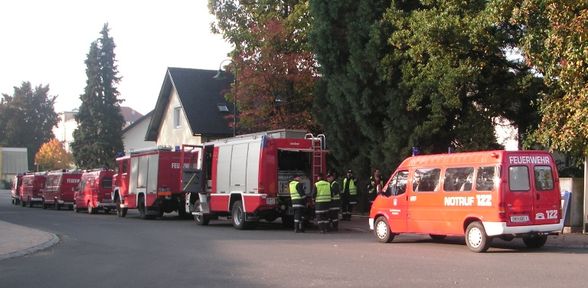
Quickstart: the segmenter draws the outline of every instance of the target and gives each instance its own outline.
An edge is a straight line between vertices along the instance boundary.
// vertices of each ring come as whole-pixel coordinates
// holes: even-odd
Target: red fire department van
[[[376,198],[370,212],[369,225],[380,242],[391,242],[397,233],[417,233],[428,234],[435,240],[441,239],[448,235],[457,236],[465,236],[465,241],[469,249],[475,252],[485,252],[495,236],[509,241],[516,237],[521,237],[528,248],[539,248],[545,244],[548,234],[560,232],[563,226],[559,180],[555,163],[551,155],[544,151],[485,151],[479,152],[415,156],[408,158],[401,163],[384,187],[384,192]]]
[[[300,130],[276,130],[239,136],[206,143],[198,147],[191,147],[192,151],[182,158],[182,166],[184,170],[182,185],[187,194],[186,209],[191,212],[198,224],[207,225],[210,219],[226,216],[231,218],[233,226],[238,229],[249,228],[261,219],[271,222],[281,216],[283,224],[293,222],[290,206],[289,182],[294,175],[307,175],[302,182],[310,194],[311,181],[317,174],[326,172],[324,141],[324,134],[317,137]]]
[[[99,170],[86,171],[82,173],[80,184],[78,185],[74,194],[74,210],[77,214],[83,209],[87,209],[89,214],[93,214],[102,209],[107,214],[116,209],[116,204],[112,201],[113,179],[114,171],[112,170],[101,169]]]
[[[79,171],[73,171],[61,170],[59,171],[55,171],[49,172],[46,176],[45,185],[43,189],[41,189],[42,205],[44,209],[52,205],[56,210],[60,210],[62,207],[73,208],[73,200],[75,189],[79,184],[82,173]]]
[[[181,174],[180,163],[180,151],[174,151],[170,148],[153,148],[133,152],[129,155],[117,158],[118,172],[114,176],[115,184],[113,200],[117,205],[117,216],[125,217],[128,209],[138,209],[142,219],[164,216],[163,213],[170,213],[176,211],[183,217],[189,216],[183,208],[185,200],[180,185]]]
[[[45,173],[26,173],[22,178],[22,190],[21,195],[20,202],[23,207],[28,205],[28,207],[33,207],[34,204],[39,203],[39,204],[43,203],[43,199],[40,190],[44,188],[46,178]]]
[[[22,191],[22,174],[17,174],[13,179],[13,180],[11,188],[11,203],[14,205],[19,205]]]

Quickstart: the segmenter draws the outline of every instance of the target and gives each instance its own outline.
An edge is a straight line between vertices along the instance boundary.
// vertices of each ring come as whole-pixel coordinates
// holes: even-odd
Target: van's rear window
[[[509,186],[511,191],[528,191],[530,188],[529,174],[527,166],[509,166]]]
[[[552,174],[552,171],[550,166],[535,166],[534,168],[535,186],[537,190],[541,191],[548,190],[552,190],[554,187],[554,182]]]

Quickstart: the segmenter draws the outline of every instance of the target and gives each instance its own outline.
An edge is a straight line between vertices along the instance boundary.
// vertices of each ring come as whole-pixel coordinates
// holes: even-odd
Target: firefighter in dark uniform
[[[329,214],[331,202],[331,194],[330,183],[324,180],[322,174],[318,174],[318,180],[315,184],[315,215],[317,218],[318,225],[321,233],[327,232],[330,221],[329,220]]]
[[[290,196],[291,198],[292,208],[294,212],[294,232],[296,233],[300,232],[304,232],[303,217],[304,212],[305,214],[306,202],[306,196],[303,185],[300,181],[300,175],[296,175],[293,179],[289,184]]]
[[[376,168],[372,176],[370,176],[370,183],[369,183],[367,188],[368,194],[369,207],[368,212],[370,210],[374,200],[375,200],[376,196],[380,193],[383,186],[383,182],[380,170]]]
[[[342,220],[347,220],[347,221],[351,220],[351,215],[353,208],[357,203],[357,189],[356,180],[353,175],[351,170],[348,170],[346,177],[343,180],[343,191],[341,199],[342,199]]]
[[[341,205],[340,194],[340,186],[336,179],[336,175],[333,173],[327,174],[327,179],[330,183],[331,191],[331,205],[329,210],[330,222],[333,228],[333,230],[338,231],[339,215]]]

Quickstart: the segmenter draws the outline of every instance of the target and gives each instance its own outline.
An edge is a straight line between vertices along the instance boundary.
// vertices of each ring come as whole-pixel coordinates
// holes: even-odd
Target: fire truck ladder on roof
[[[323,170],[323,155],[325,148],[326,142],[326,138],[324,134],[320,134],[315,137],[312,133],[307,133],[304,138],[311,140],[312,144],[312,151],[313,149],[312,156],[312,181],[316,181],[318,176]]]

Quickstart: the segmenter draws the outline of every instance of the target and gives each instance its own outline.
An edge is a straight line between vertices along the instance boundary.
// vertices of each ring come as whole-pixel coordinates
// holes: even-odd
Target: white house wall
[[[191,144],[195,145],[203,143],[200,136],[193,136],[183,108],[177,92],[175,88],[172,88],[171,94],[161,123],[157,142],[157,146],[162,145],[175,147],[184,144]],[[180,127],[174,127],[174,108],[181,107],[180,112]]]
[[[123,134],[123,140],[125,151],[131,151],[140,149],[153,147],[157,145],[155,141],[145,141],[145,136],[152,116],[149,116],[141,120],[141,122],[137,123]]]

